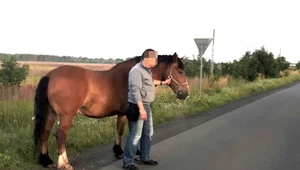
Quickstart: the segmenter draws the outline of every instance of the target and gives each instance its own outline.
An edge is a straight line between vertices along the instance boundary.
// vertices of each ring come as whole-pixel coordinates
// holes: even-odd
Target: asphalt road
[[[138,165],[139,169],[165,170],[231,170],[300,170],[300,164],[300,83],[289,88],[276,92],[231,111],[230,111],[202,124],[198,125],[194,127],[153,145],[152,150],[152,158],[159,161],[159,165],[155,167],[150,167],[143,165]],[[111,164],[100,169],[102,170],[115,170],[122,169],[122,160],[118,160]]]

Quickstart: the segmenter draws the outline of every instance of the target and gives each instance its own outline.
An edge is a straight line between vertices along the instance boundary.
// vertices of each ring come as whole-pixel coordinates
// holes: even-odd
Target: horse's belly
[[[112,116],[121,113],[121,114],[126,112],[125,111],[127,106],[125,102],[123,101],[115,100],[111,101],[104,98],[106,97],[100,98],[102,97],[97,97],[95,98],[91,98],[87,100],[83,106],[79,108],[79,113],[83,114],[90,117],[100,118],[105,117]]]

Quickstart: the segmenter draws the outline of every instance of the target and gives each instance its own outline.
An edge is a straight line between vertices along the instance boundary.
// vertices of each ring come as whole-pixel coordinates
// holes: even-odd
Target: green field
[[[191,90],[190,96],[184,101],[177,100],[174,93],[167,87],[158,87],[156,101],[152,104],[154,124],[156,125],[180,116],[190,115],[222,105],[231,101],[237,100],[252,94],[258,93],[288,84],[300,80],[300,75],[298,71],[294,71],[287,76],[276,79],[266,79],[260,80],[250,83],[243,80],[237,80],[230,77],[224,77],[210,86],[207,78],[204,79],[203,92],[199,91],[198,79],[189,79]],[[14,170],[21,169],[37,169],[37,165],[34,161],[33,156],[33,97],[36,84],[41,75],[54,67],[47,67],[47,69],[39,68],[35,66],[37,68],[31,67],[30,74],[21,89],[20,94],[14,96],[10,93],[5,93],[8,89],[1,89],[0,112],[0,169],[10,169]],[[100,119],[93,119],[82,116],[78,116],[73,120],[73,125],[69,132],[66,146],[69,156],[82,151],[87,148],[101,145],[113,141],[115,137],[116,117]],[[49,140],[49,151],[52,158],[57,162],[57,156],[56,139],[52,134]],[[52,132],[54,134],[57,127],[57,122]],[[127,127],[124,135],[124,137],[127,133]]]

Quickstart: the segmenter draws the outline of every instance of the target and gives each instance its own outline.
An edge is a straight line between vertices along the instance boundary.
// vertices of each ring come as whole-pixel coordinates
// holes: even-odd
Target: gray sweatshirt
[[[150,103],[154,101],[155,97],[155,87],[154,82],[152,76],[151,70],[143,66],[142,63],[138,63],[130,70],[129,74],[128,89],[129,87],[128,98],[128,102],[137,104],[138,100],[143,102],[143,104],[150,105]]]

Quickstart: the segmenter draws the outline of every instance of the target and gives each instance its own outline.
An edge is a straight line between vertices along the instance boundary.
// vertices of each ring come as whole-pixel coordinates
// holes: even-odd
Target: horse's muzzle
[[[178,99],[183,100],[185,100],[187,97],[188,96],[188,92],[183,90],[178,90],[176,94]]]

